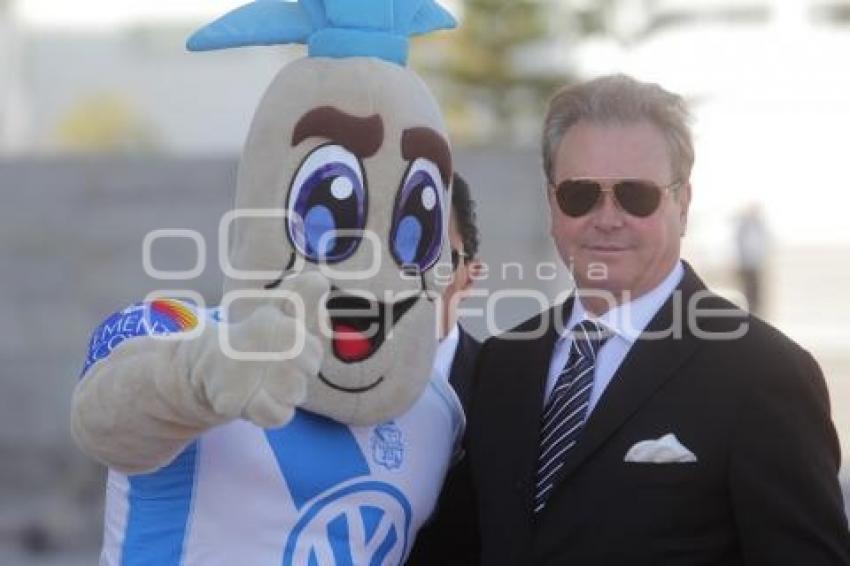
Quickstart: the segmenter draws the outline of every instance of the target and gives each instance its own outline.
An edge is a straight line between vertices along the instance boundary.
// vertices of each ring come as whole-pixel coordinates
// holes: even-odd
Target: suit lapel
[[[449,377],[449,382],[454,388],[466,412],[468,409],[472,375],[474,371],[477,356],[480,349],[480,344],[459,325],[459,337],[456,352],[450,368]]]
[[[451,365],[449,379],[451,384],[465,389],[465,382],[468,376],[472,371],[474,367],[476,351],[474,340],[461,326],[458,326],[458,343],[455,355]]]
[[[504,439],[504,453],[512,455],[503,464],[511,468],[511,477],[521,496],[530,521],[532,510],[532,495],[538,450],[540,423],[547,377],[551,358],[558,335],[556,330],[561,327],[554,321],[565,312],[570,312],[572,305],[572,297],[565,304],[556,306],[542,314],[543,319],[538,322],[547,325],[545,334],[537,340],[516,340],[513,358],[519,364],[505,369],[511,373],[506,376],[511,386],[503,391],[507,399],[513,399],[512,407],[516,407],[516,414],[512,415],[513,433],[509,439]]]
[[[690,297],[697,291],[706,288],[689,266],[685,263],[685,273],[679,287],[663,305],[647,327],[644,335],[665,335],[665,338],[640,339],[633,345],[588,419],[580,439],[569,456],[562,472],[561,485],[615,432],[668,380],[674,376],[677,369],[694,353],[699,341],[686,328],[686,308]]]

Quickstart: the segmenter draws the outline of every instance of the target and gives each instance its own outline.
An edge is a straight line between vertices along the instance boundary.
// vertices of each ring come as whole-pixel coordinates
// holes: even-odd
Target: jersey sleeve
[[[137,303],[112,314],[96,327],[89,339],[87,353],[80,376],[81,380],[94,364],[108,357],[123,341],[144,336],[164,336],[196,330],[203,323],[219,321],[218,309],[202,309],[190,303],[174,299],[157,299],[147,303]]]

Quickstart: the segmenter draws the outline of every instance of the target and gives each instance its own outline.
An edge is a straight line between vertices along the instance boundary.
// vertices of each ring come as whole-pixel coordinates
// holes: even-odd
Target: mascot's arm
[[[220,326],[207,323],[198,335],[190,339],[174,340],[145,336],[125,340],[105,358],[95,363],[76,387],[73,398],[71,421],[72,433],[79,446],[91,456],[122,472],[137,473],[155,470],[167,464],[193,439],[211,427],[242,417],[262,427],[282,426],[292,418],[296,406],[303,402],[306,392],[306,380],[318,373],[322,357],[321,346],[317,338],[305,330],[303,322],[287,313],[287,303],[264,303],[242,321],[226,327],[231,348],[240,352],[285,352],[291,349],[300,333],[304,344],[291,359],[284,361],[238,360],[224,354],[219,339]],[[327,281],[316,273],[291,278],[285,282],[288,289],[302,298],[306,307],[319,304],[319,299],[328,289]]]

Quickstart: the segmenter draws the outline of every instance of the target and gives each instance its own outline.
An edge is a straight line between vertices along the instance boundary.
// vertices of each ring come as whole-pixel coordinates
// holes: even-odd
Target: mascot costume
[[[378,565],[403,563],[419,528],[430,515],[463,427],[462,409],[444,376],[431,375],[441,282],[434,269],[447,262],[446,232],[452,162],[445,128],[436,103],[421,80],[405,67],[409,36],[454,27],[454,19],[433,0],[258,0],[230,13],[196,33],[187,44],[194,51],[242,46],[307,43],[309,55],[281,69],[256,110],[239,168],[235,209],[222,224],[231,228],[222,306],[210,310],[169,298],[136,304],[109,317],[92,335],[87,361],[73,398],[72,433],[83,450],[109,466],[102,565]]]

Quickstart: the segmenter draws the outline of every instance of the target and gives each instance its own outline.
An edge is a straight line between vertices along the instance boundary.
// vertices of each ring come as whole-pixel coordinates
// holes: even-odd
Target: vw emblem
[[[306,508],[288,537],[284,550],[284,566],[294,566],[393,565],[401,564],[407,548],[411,517],[410,503],[398,489],[386,483],[374,481],[366,481],[349,485],[327,492]]]

